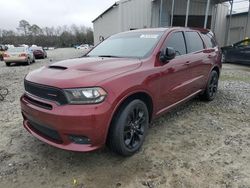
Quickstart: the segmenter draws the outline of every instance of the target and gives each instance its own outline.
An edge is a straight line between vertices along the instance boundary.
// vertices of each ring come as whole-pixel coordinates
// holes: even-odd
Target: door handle
[[[190,65],[191,63],[192,62],[188,61],[184,63],[187,65]]]

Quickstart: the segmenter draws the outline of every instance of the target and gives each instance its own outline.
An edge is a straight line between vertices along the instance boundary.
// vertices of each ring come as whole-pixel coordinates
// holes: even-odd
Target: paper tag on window
[[[155,34],[143,34],[139,37],[141,38],[145,38],[154,39],[158,38],[159,35]]]

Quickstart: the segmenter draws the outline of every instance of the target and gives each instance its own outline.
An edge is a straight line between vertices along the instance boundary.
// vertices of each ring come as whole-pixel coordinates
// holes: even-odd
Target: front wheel
[[[142,100],[137,99],[132,101],[128,104],[121,107],[121,108],[114,118],[114,119],[111,125],[108,137],[108,145],[112,151],[124,156],[130,156],[137,152],[143,144],[144,140],[149,124],[149,113],[146,105]]]
[[[30,65],[31,63],[30,57],[29,59],[28,57],[26,64],[26,65]]]
[[[223,63],[226,63],[226,55],[223,51],[221,58],[221,62]]]
[[[208,101],[212,101],[215,97],[218,89],[218,82],[219,76],[217,72],[213,70],[210,75],[208,83],[206,87],[206,89],[202,95],[201,94],[201,99]]]

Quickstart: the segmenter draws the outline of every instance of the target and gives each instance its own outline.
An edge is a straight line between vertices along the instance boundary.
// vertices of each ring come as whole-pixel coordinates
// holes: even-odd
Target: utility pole
[[[188,25],[189,9],[190,7],[190,0],[187,0],[186,14],[185,23],[185,27],[189,26]]]
[[[226,41],[226,45],[228,45],[230,36],[231,21],[232,16],[233,4],[233,0],[232,0],[229,2],[231,6],[230,11],[230,15],[228,23],[227,22],[226,35],[225,39]]]

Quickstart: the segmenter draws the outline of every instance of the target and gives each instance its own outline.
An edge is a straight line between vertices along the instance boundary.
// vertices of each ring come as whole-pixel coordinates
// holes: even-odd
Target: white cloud
[[[23,19],[27,20],[31,24],[36,24],[42,27],[48,26],[69,25],[73,24],[80,25],[84,25],[89,27],[93,27],[91,21],[113,4],[115,0],[60,0],[44,0],[40,1],[28,0],[0,0],[1,9],[0,14],[0,29],[14,29],[18,27],[18,22]]]

